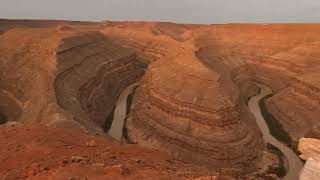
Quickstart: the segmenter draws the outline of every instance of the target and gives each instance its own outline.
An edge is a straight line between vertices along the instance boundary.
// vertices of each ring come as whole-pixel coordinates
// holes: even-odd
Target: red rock
[[[111,168],[111,169],[119,172],[120,174],[125,176],[130,174],[130,171],[128,167],[124,165],[115,165],[109,168]]]
[[[72,162],[76,162],[89,161],[89,159],[85,157],[79,156],[72,156],[71,159]]]
[[[78,136],[85,134],[103,134],[101,127],[114,106],[118,96],[125,87],[140,80],[140,86],[136,92],[127,125],[130,138],[141,145],[168,152],[175,158],[192,163],[204,165],[215,171],[221,168],[236,169],[237,174],[244,174],[258,170],[262,160],[261,155],[264,149],[262,137],[245,103],[258,90],[251,81],[258,81],[271,87],[274,91],[275,95],[266,101],[267,107],[296,143],[300,137],[320,137],[319,116],[320,91],[319,72],[320,25],[314,24],[272,24],[268,25],[256,24],[196,25],[180,25],[172,23],[118,22],[93,23],[85,22],[49,21],[18,21],[0,20],[0,111],[8,117],[9,121],[24,122],[14,127],[1,126],[2,151],[0,157],[6,165],[0,165],[1,174],[9,166],[20,164],[14,161],[25,160],[23,168],[32,162],[29,156],[20,156],[21,152],[36,158],[46,149],[54,149],[60,159],[51,164],[56,165],[64,158],[72,156],[71,152],[94,159],[102,153],[106,159],[123,163],[128,153],[111,157],[113,153],[122,152],[115,148],[109,153],[100,152],[95,138],[89,137],[76,139],[68,134],[63,137],[50,127],[61,128],[71,133],[78,131],[82,132]],[[40,134],[24,123],[34,122],[45,124],[51,128],[39,127]],[[94,139],[94,143],[88,142],[86,151],[80,149],[88,139]],[[21,144],[29,141],[29,146],[15,147],[10,144]],[[77,159],[78,165],[84,168],[86,161]],[[52,144],[53,134],[61,139]],[[33,174],[39,171],[31,168],[27,174]],[[49,138],[38,143],[38,137]],[[9,159],[8,153],[14,154],[15,159]],[[170,171],[162,174],[174,176]],[[68,163],[62,168],[71,168]],[[54,161],[51,157],[43,161]],[[235,173],[226,171],[226,175]],[[27,138],[32,136],[32,142]]]
[[[86,146],[91,147],[95,147],[96,146],[96,142],[93,140],[88,141],[90,142],[86,142]]]

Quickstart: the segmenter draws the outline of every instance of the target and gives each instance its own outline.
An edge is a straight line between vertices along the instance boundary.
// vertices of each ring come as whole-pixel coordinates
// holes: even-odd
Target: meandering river
[[[114,115],[113,121],[111,127],[108,132],[108,135],[119,141],[121,141],[123,133],[123,128],[125,120],[127,115],[126,112],[127,104],[127,99],[128,97],[138,85],[138,83],[135,83],[130,85],[122,92],[117,101],[115,110]]]
[[[263,135],[265,142],[273,145],[279,149],[284,155],[286,159],[288,167],[287,169],[287,173],[283,179],[284,180],[299,180],[299,174],[302,168],[303,168],[303,164],[299,158],[293,150],[292,150],[286,145],[277,140],[276,138],[271,135],[267,124],[264,118],[261,113],[261,110],[259,105],[259,101],[268,95],[272,94],[272,90],[266,86],[262,85],[263,84],[258,84],[261,90],[259,95],[253,97],[249,100],[248,105],[250,110],[254,115],[259,128]],[[126,117],[127,116],[126,112],[127,104],[126,106],[128,96],[132,93],[136,86],[138,86],[138,82],[130,85],[122,92],[117,101],[116,108],[115,107],[114,118],[111,127],[107,134],[117,140],[121,141],[123,133],[123,128]]]
[[[248,105],[250,110],[253,114],[255,117],[257,123],[263,135],[263,137],[266,143],[269,143],[277,147],[284,155],[287,161],[288,166],[287,173],[285,177],[283,177],[283,180],[298,180],[299,178],[299,174],[302,168],[303,168],[303,164],[299,158],[293,150],[292,150],[286,145],[280,142],[274,137],[271,135],[267,124],[264,118],[261,113],[261,110],[259,106],[259,101],[266,96],[272,94],[272,90],[266,86],[265,86],[261,84],[257,84],[260,88],[261,90],[259,95],[252,97],[249,101]]]

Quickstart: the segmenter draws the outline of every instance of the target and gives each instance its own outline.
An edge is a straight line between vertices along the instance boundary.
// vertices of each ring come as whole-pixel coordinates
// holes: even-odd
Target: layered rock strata
[[[8,118],[8,121],[40,121],[40,117],[44,109],[50,106],[50,102],[54,100],[53,88],[51,83],[54,79],[54,74],[55,68],[54,64],[55,60],[55,49],[60,39],[60,38],[54,29],[12,29],[3,34],[0,38],[0,52],[1,56],[0,61],[0,99],[0,112]]]
[[[170,153],[183,160],[207,166],[214,169],[225,168],[230,168],[235,169],[243,173],[252,171],[257,168],[257,162],[261,159],[262,139],[253,119],[240,98],[236,89],[232,95],[225,90],[221,82],[221,74],[209,69],[199,62],[194,53],[187,50],[175,58],[165,61],[158,61],[151,64],[137,91],[134,102],[127,125],[129,131],[129,135],[135,142],[147,146],[161,149]]]
[[[269,110],[281,124],[285,131],[287,131],[296,144],[302,136],[315,137],[319,137],[320,131],[319,124],[317,118],[320,114],[319,107],[320,102],[318,98],[320,96],[319,85],[319,62],[316,58],[320,56],[319,47],[320,36],[316,35],[320,32],[320,26],[313,24],[298,25],[296,24],[259,25],[231,24],[229,25],[215,25],[201,28],[195,32],[198,36],[196,43],[198,46],[208,50],[208,54],[212,54],[208,62],[215,66],[218,62],[222,62],[229,67],[238,67],[240,63],[246,70],[236,74],[243,76],[248,76],[250,80],[259,82],[269,86],[274,90],[274,96],[268,99],[266,103]]]
[[[0,51],[3,55],[0,60],[1,73],[0,76],[0,96],[1,100],[0,107],[0,112],[6,116],[9,121],[32,122],[36,121],[45,123],[52,126],[59,126],[72,128],[83,127],[98,131],[105,119],[112,110],[115,104],[117,97],[126,86],[139,80],[143,74],[146,66],[136,55],[134,52],[113,43],[114,42],[98,32],[89,32],[76,27],[64,28],[59,27],[55,28],[33,29],[14,29],[8,31],[0,37]]]
[[[138,143],[166,151],[181,159],[214,168],[233,168],[243,172],[254,171],[261,160],[262,138],[245,104],[248,98],[258,92],[252,81],[256,81],[269,86],[274,90],[274,95],[266,101],[268,109],[296,142],[301,136],[320,137],[320,129],[318,121],[320,100],[319,69],[320,26],[311,24],[299,25],[292,24],[264,25],[240,25],[236,24],[222,25],[179,25],[170,23],[120,22],[105,22],[100,26],[83,23],[71,25],[65,22],[57,28],[47,28],[61,23],[56,22],[39,24],[28,22],[21,25],[34,28],[14,28],[15,23],[0,29],[0,114],[4,114],[9,121],[40,122],[69,129],[80,126],[87,128],[101,126],[108,113],[112,110],[118,95],[126,86],[142,78],[146,64],[151,64],[136,94],[128,123],[129,134]]]
[[[112,38],[120,45],[136,52],[138,56],[142,59],[148,64],[154,62],[158,60],[164,60],[171,59],[176,56],[181,50],[181,45],[180,41],[184,41],[192,37],[192,31],[186,27],[180,25],[169,23],[156,23],[134,22],[105,22],[101,31],[108,36]],[[177,42],[176,38],[181,39]]]
[[[114,44],[111,40],[98,33],[85,34],[64,39],[57,52],[58,64],[58,68],[57,77],[54,83],[57,100],[58,104],[64,109],[72,113],[79,118],[87,117],[99,124],[102,125],[108,115],[114,107],[118,96],[122,90],[131,84],[138,81],[143,74],[146,67],[144,63],[131,51]]]

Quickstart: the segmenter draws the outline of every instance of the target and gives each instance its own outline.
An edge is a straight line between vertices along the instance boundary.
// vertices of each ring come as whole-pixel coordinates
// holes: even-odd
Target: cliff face
[[[146,66],[133,52],[115,44],[109,39],[103,35],[97,32],[90,32],[69,28],[60,28],[36,29],[14,29],[7,32],[1,36],[0,53],[5,55],[1,57],[1,80],[0,87],[1,91],[0,95],[1,99],[0,112],[7,116],[9,121],[31,122],[38,121],[54,126],[73,127],[83,127],[96,129],[103,124],[105,119],[114,107],[117,97],[124,88],[130,84],[139,80],[143,74]]]
[[[242,173],[252,171],[257,169],[257,165],[261,158],[261,153],[263,148],[261,136],[252,117],[246,107],[238,89],[235,83],[221,72],[210,69],[200,62],[195,52],[196,48],[190,46],[190,42],[180,43],[180,49],[174,57],[166,59],[161,59],[151,64],[148,69],[146,74],[141,82],[134,99],[133,107],[130,114],[127,125],[129,132],[129,136],[137,143],[150,147],[158,148],[168,152],[183,160],[207,166],[207,167],[216,169],[223,168],[230,168],[238,171]]]
[[[55,58],[55,49],[59,41],[59,37],[55,32],[55,30],[29,29],[14,29],[7,32],[0,37],[0,51],[1,55],[0,64],[1,69],[0,76],[0,98],[1,96],[0,110],[8,119],[10,121],[39,121],[42,112],[48,105],[49,101],[53,101],[54,97],[52,93],[52,87],[49,83],[53,81],[55,68],[54,64]]]
[[[320,102],[319,98],[320,92],[319,88],[305,82],[298,80],[294,80],[289,86],[278,93],[272,98],[267,102],[270,112],[279,120],[286,130],[296,142],[302,137],[308,137],[319,138],[320,134],[319,119],[320,111],[319,106]],[[318,76],[318,72],[317,74],[314,76]]]
[[[0,30],[0,113],[8,117],[8,121],[37,122],[69,129],[85,128],[94,132],[101,132],[101,126],[105,119],[115,106],[116,100],[121,91],[130,84],[142,79],[134,97],[132,109],[127,124],[130,138],[142,145],[156,148],[169,153],[182,160],[206,166],[212,169],[228,168],[243,173],[255,171],[262,162],[264,149],[262,137],[245,103],[249,97],[257,93],[258,89],[252,82],[256,81],[270,86],[274,91],[274,95],[266,101],[268,109],[295,141],[302,136],[320,137],[320,129],[318,121],[320,100],[319,61],[320,25],[239,25],[235,24],[225,25],[179,25],[171,23],[143,22],[106,22],[99,24],[57,22],[38,24],[34,22],[25,22],[21,26],[34,28],[16,28],[14,23]]]
[[[98,33],[84,34],[86,35],[75,36],[64,39],[59,47],[57,54],[58,68],[57,77],[54,83],[55,90],[58,104],[65,110],[72,113],[76,118],[86,120],[85,117],[94,121],[101,126],[108,115],[114,107],[118,96],[123,89],[129,85],[139,80],[143,75],[146,65],[137,57],[135,53],[119,46],[115,44],[109,39]]]
[[[197,31],[199,37],[196,42],[198,46],[211,52],[210,58],[207,58],[207,63],[214,67],[219,62],[235,69],[236,74],[243,76],[248,76],[250,80],[259,82],[270,86],[274,91],[274,95],[267,100],[267,106],[269,110],[289,134],[296,143],[302,136],[319,137],[320,129],[317,122],[317,118],[320,114],[320,110],[318,107],[320,103],[319,98],[319,62],[316,58],[320,56],[319,45],[320,38],[318,34],[320,31],[320,26],[313,24],[299,25],[295,24],[263,25],[243,25],[231,24],[225,25],[205,27]]]
[[[108,36],[112,38],[120,45],[136,52],[136,54],[148,64],[154,62],[158,60],[164,60],[171,59],[176,56],[181,50],[181,42],[191,38],[192,31],[186,27],[179,25],[171,23],[156,23],[134,22],[105,22],[102,27],[101,32]],[[183,39],[177,42],[176,38]]]
[[[198,99],[206,98],[212,103],[221,96],[230,100],[232,105],[227,105],[223,108],[222,102],[228,102],[225,99],[216,104],[201,104],[206,108],[210,107],[219,109],[219,115],[224,111],[228,114],[226,122],[238,119],[239,121],[248,124],[253,134],[257,136],[255,123],[251,121],[244,104],[245,100],[257,92],[257,88],[251,83],[255,81],[268,85],[274,90],[274,95],[266,101],[268,109],[281,124],[295,142],[303,136],[319,136],[320,129],[316,120],[319,114],[319,92],[318,88],[319,62],[314,58],[319,56],[318,45],[319,37],[316,33],[320,31],[319,25],[249,25],[219,25],[192,27],[188,26],[181,26],[175,30],[167,30],[170,24],[152,25],[154,34],[170,37],[178,43],[175,44],[182,48],[175,52],[180,52],[164,58],[158,58],[159,62],[153,63],[149,69],[136,96],[133,110],[129,124],[131,128],[131,134],[137,142],[151,146],[165,149],[170,152],[185,159],[202,162],[201,155],[194,157],[187,156],[193,149],[187,145],[182,145],[173,147],[170,138],[182,144],[190,141],[194,137],[208,141],[208,137],[204,136],[206,128],[201,126],[197,127],[191,123],[200,121],[204,118],[196,116],[187,120],[175,120],[181,117],[190,117],[195,114],[184,115],[179,108],[191,112]],[[202,73],[184,67],[193,66],[197,69],[201,69],[196,62],[202,62],[215,75]],[[223,118],[207,116],[212,122],[219,121],[224,122]],[[156,132],[160,129],[169,137],[159,135],[155,136],[150,132]],[[179,37],[190,30],[190,37],[184,39],[171,37]],[[205,93],[205,91],[214,92],[215,98],[210,99],[210,95]],[[205,83],[201,82],[204,77],[214,78]],[[197,134],[193,134],[191,129],[197,129]],[[218,87],[224,91],[212,91]],[[190,76],[200,80],[194,82]],[[164,114],[175,114],[174,118]],[[185,137],[184,134],[190,134],[191,137]],[[175,106],[169,106],[175,101]],[[220,164],[216,161],[210,164]],[[179,149],[178,152],[170,149]],[[188,104],[193,106],[185,108]],[[142,108],[144,113],[139,112]],[[235,166],[227,163],[230,167]],[[211,87],[215,82],[216,86]],[[206,83],[205,87],[200,86]],[[304,31],[308,32],[304,36]],[[214,136],[214,132],[209,135]],[[201,147],[202,143],[197,143]]]

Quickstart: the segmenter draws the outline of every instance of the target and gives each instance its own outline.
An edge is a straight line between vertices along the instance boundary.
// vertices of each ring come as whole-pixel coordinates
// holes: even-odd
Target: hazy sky
[[[216,23],[239,22],[320,22],[320,0],[0,0],[0,18],[13,18],[36,19],[56,19],[79,20],[93,20],[97,21],[104,20],[148,20],[167,21],[197,23]]]

